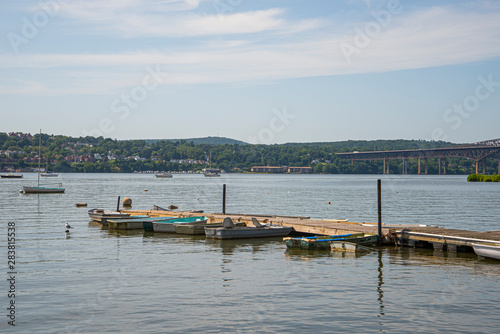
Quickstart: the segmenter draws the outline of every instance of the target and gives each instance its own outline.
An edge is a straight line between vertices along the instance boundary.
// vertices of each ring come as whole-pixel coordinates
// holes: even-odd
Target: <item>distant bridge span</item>
[[[463,145],[441,148],[428,149],[406,150],[378,151],[339,153],[335,154],[340,157],[354,161],[369,160],[383,160],[383,174],[389,173],[389,164],[387,160],[396,159],[403,159],[403,174],[407,174],[407,163],[406,159],[418,159],[418,174],[422,174],[422,168],[421,163],[423,160],[424,166],[424,173],[427,174],[427,158],[439,158],[439,174],[446,174],[446,158],[464,158],[476,160],[476,173],[479,173],[480,167],[482,167],[482,173],[486,174],[486,158],[491,159],[498,160],[498,173],[500,174],[500,139],[495,139]]]

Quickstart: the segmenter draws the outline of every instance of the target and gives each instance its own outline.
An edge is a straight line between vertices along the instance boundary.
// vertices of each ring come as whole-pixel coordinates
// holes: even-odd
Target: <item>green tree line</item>
[[[338,157],[335,153],[358,151],[374,151],[435,148],[452,146],[457,144],[440,141],[408,140],[379,140],[367,141],[355,140],[319,143],[295,143],[268,145],[241,144],[240,142],[217,141],[221,144],[213,144],[213,137],[206,143],[200,141],[196,144],[191,141],[181,140],[116,140],[100,137],[72,137],[57,135],[35,134],[31,140],[22,137],[10,136],[5,133],[0,133],[0,151],[12,151],[7,159],[5,154],[1,156],[2,160],[9,160],[0,162],[0,169],[37,167],[37,161],[27,162],[25,158],[35,159],[38,154],[40,137],[42,162],[48,159],[56,162],[50,165],[51,170],[63,172],[107,172],[160,171],[178,171],[199,170],[209,165],[230,172],[249,172],[252,166],[283,166],[312,167],[314,173],[340,174],[382,174],[383,161],[358,161],[354,162]],[[475,161],[462,158],[449,158],[447,162],[447,174],[470,174],[475,172]],[[402,160],[390,160],[389,167],[390,173],[402,173]],[[93,162],[72,162],[67,159],[72,156],[80,156],[101,157]],[[428,172],[433,175],[438,173],[438,159],[429,159]],[[410,174],[417,172],[417,159],[409,159],[407,167]],[[487,166],[487,173],[497,172],[497,162],[490,160]],[[183,163],[175,162],[182,159],[191,159],[199,163]]]

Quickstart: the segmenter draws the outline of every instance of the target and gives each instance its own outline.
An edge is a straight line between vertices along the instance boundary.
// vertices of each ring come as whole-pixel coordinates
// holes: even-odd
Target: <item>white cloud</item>
[[[109,54],[23,54],[16,56],[4,56],[0,63],[0,69],[12,71],[19,69],[30,69],[30,80],[40,73],[39,82],[46,83],[46,71],[51,71],[51,77],[59,78],[50,86],[54,93],[101,93],[135,85],[147,65],[160,65],[162,70],[170,74],[164,84],[201,84],[275,80],[292,78],[388,71],[457,64],[493,58],[500,56],[500,13],[493,11],[489,13],[461,11],[447,7],[436,7],[416,12],[394,16],[390,24],[382,29],[379,35],[371,38],[370,44],[352,57],[352,61],[349,65],[339,49],[340,42],[351,42],[355,28],[348,34],[322,29],[315,38],[310,40],[301,35],[285,36],[278,34],[263,42],[257,38],[250,40],[242,35],[233,40],[220,40],[208,39],[201,45],[178,46],[176,53],[168,49],[152,51]],[[198,34],[202,32],[215,35],[224,33],[224,26],[234,33],[245,33],[282,28],[294,25],[281,19],[282,10],[273,9],[265,11],[229,15],[222,20],[209,16],[196,22],[191,19],[180,21],[179,25],[184,34]],[[67,76],[66,71],[85,73],[85,75]],[[0,91],[7,92],[9,87],[4,84]],[[129,0],[127,4],[141,2]],[[363,23],[358,23],[358,27],[363,29]],[[146,28],[142,27],[143,34]]]

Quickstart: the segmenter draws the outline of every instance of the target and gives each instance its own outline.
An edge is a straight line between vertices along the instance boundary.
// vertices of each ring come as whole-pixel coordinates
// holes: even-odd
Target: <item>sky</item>
[[[460,144],[500,138],[500,1],[338,0],[54,0],[29,1],[4,0],[0,4],[0,132],[39,132],[76,137],[91,135],[115,139],[172,139],[212,136],[227,137],[255,144],[279,144],[289,142],[329,142],[347,140],[405,139],[444,140]]]

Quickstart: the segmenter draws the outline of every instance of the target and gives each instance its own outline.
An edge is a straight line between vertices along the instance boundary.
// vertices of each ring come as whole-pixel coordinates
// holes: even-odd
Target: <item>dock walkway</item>
[[[382,234],[386,244],[395,244],[401,246],[433,248],[439,250],[472,252],[472,243],[500,244],[500,231],[482,232],[434,227],[423,227],[419,225],[382,225]],[[331,235],[355,233],[378,233],[377,223],[357,222],[349,222],[343,219],[329,220],[311,219],[307,217],[252,214],[237,214],[205,213],[186,211],[148,210],[120,210],[127,213],[153,216],[164,215],[183,217],[202,215],[209,217],[210,223],[222,222],[225,217],[229,217],[235,221],[251,224],[251,219],[255,216],[260,222],[276,225],[293,227],[296,232],[323,235]]]

